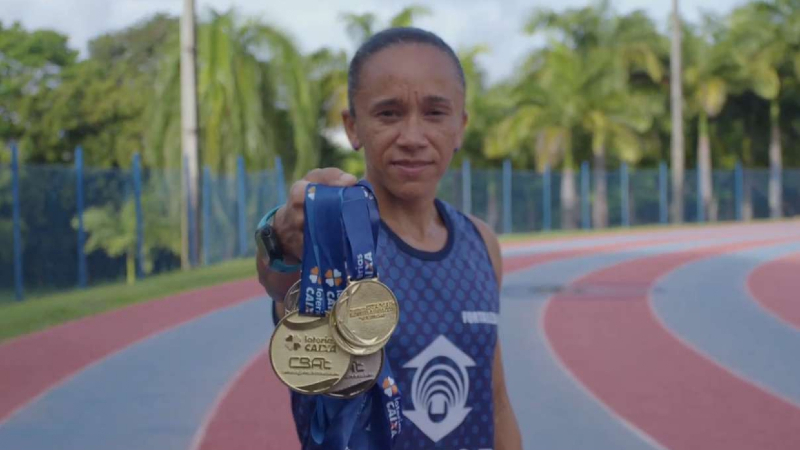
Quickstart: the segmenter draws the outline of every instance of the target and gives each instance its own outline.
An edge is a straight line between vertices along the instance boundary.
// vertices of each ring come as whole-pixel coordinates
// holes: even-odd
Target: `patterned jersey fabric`
[[[435,205],[448,229],[448,243],[439,252],[425,252],[414,249],[403,241],[383,223],[379,236],[377,259],[380,280],[393,290],[401,306],[400,322],[386,349],[403,401],[403,429],[394,448],[404,450],[444,449],[449,450],[475,450],[492,449],[494,440],[492,383],[492,364],[497,336],[499,301],[498,285],[485,244],[472,221],[447,203],[437,200]],[[316,449],[308,435],[309,423],[315,402],[313,397],[292,393],[292,410],[303,450]]]

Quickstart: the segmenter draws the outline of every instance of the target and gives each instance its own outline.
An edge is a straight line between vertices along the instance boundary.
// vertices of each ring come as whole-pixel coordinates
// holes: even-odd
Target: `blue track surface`
[[[698,261],[682,267],[660,280],[651,290],[654,311],[672,333],[719,364],[800,406],[800,357],[789,357],[800,354],[800,334],[762,309],[745,291],[746,277],[757,265],[800,250],[800,228],[788,226],[753,227],[716,232],[712,230],[663,230],[634,235],[586,237],[572,242],[550,242],[506,250],[506,256],[592,248],[614,244],[642,243],[640,248],[585,255],[549,262],[505,276],[499,327],[508,388],[527,449],[616,450],[661,448],[659,444],[608,409],[567,372],[552,352],[541,328],[543,307],[552,295],[578,278],[613,265],[652,255],[696,249],[717,244],[796,236],[799,242],[791,245],[769,246]],[[141,341],[84,370],[20,410],[0,426],[0,450],[134,450],[187,450],[221,391],[242,367],[263,349],[272,331],[269,300],[258,298],[217,311]],[[679,242],[646,245],[648,241],[667,238],[685,239]],[[699,236],[688,242],[686,236]]]
[[[780,321],[759,306],[746,290],[747,277],[756,267],[769,261],[800,251],[800,242],[754,249],[704,260],[685,266],[673,272],[656,285],[652,298],[653,309],[673,333],[711,359],[730,370],[800,406],[800,332]]]
[[[256,299],[208,315],[140,342],[85,370],[56,389],[49,392],[0,426],[0,450],[42,450],[49,449],[72,450],[187,450],[193,437],[219,392],[232,376],[265,345],[271,333],[270,304],[264,299]]]

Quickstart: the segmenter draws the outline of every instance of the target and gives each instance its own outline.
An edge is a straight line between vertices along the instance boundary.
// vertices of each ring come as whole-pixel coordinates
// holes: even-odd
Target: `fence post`
[[[697,195],[696,204],[697,222],[701,223],[705,221],[705,214],[703,202],[703,186],[702,171],[698,164],[697,171]]]
[[[78,288],[85,288],[87,284],[87,276],[86,257],[84,249],[85,241],[85,233],[83,223],[84,204],[83,177],[83,155],[82,148],[78,146],[75,153],[75,163],[77,190],[76,194],[77,200],[78,235],[77,250],[78,276]]]
[[[590,213],[590,204],[589,200],[590,192],[590,184],[589,171],[590,169],[588,161],[583,161],[581,165],[581,204],[582,226],[583,229],[587,229],[591,228]]]
[[[278,204],[284,204],[286,201],[285,183],[284,176],[284,172],[281,157],[275,157],[275,169],[277,189],[278,199]]]
[[[239,248],[239,254],[241,257],[245,257],[247,251],[246,228],[246,197],[245,184],[246,176],[244,164],[244,160],[242,156],[238,156],[237,161],[237,191],[238,213],[238,226]]]
[[[551,212],[551,178],[549,165],[546,165],[544,170],[543,179],[543,229],[547,231],[551,230],[552,223]]]
[[[14,270],[15,296],[16,300],[20,301],[24,298],[21,236],[20,200],[19,195],[19,171],[18,148],[16,143],[11,143],[11,149],[12,159],[11,163],[12,175],[12,203],[13,238]]]
[[[472,203],[471,196],[471,167],[470,162],[467,158],[462,161],[462,207],[463,213],[467,215],[471,214],[471,207]]]
[[[142,278],[144,274],[143,229],[142,189],[141,166],[140,155],[136,152],[133,156],[133,162],[132,166],[133,172],[134,194],[136,221],[136,254],[135,256],[136,266],[135,270],[137,278]]]
[[[512,229],[512,167],[510,159],[505,159],[503,163],[503,169],[502,173],[503,179],[503,232],[507,234],[511,233]]]
[[[668,220],[668,202],[667,179],[668,175],[667,170],[667,164],[662,160],[659,165],[659,216],[660,224],[666,224]]]
[[[734,172],[734,190],[735,212],[735,217],[736,221],[741,221],[743,217],[742,211],[743,193],[743,170],[741,162],[737,161]]]
[[[211,238],[210,222],[211,210],[211,189],[210,185],[211,181],[211,172],[209,166],[204,166],[202,182],[202,189],[203,191],[202,200],[202,257],[204,266],[210,264],[209,257],[209,250]]]
[[[630,214],[629,191],[629,176],[627,163],[623,162],[620,168],[620,177],[621,181],[620,185],[621,191],[621,223],[624,228],[630,226]]]

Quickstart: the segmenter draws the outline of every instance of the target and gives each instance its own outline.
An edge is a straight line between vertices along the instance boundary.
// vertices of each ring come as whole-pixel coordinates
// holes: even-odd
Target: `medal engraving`
[[[370,355],[362,356],[353,356],[350,367],[345,377],[325,394],[335,398],[352,398],[372,388],[376,382],[384,362],[385,354],[384,349]]]
[[[354,347],[366,347],[383,346],[388,342],[397,325],[399,318],[399,305],[394,294],[387,286],[376,279],[367,279],[353,282],[345,289],[335,307],[335,313],[336,327],[342,338]]]
[[[339,348],[331,334],[329,321],[326,317],[301,316],[294,311],[282,319],[276,328],[270,342],[270,357],[273,369],[279,379],[291,389],[304,394],[318,394],[326,392],[344,378],[350,367],[351,355]]]

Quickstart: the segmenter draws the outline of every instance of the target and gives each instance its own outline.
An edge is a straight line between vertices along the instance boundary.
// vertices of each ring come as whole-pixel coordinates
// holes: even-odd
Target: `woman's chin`
[[[435,197],[437,188],[437,184],[429,180],[416,180],[414,181],[401,181],[396,183],[392,183],[392,186],[387,186],[387,190],[395,197],[407,201],[414,201],[428,198]]]

